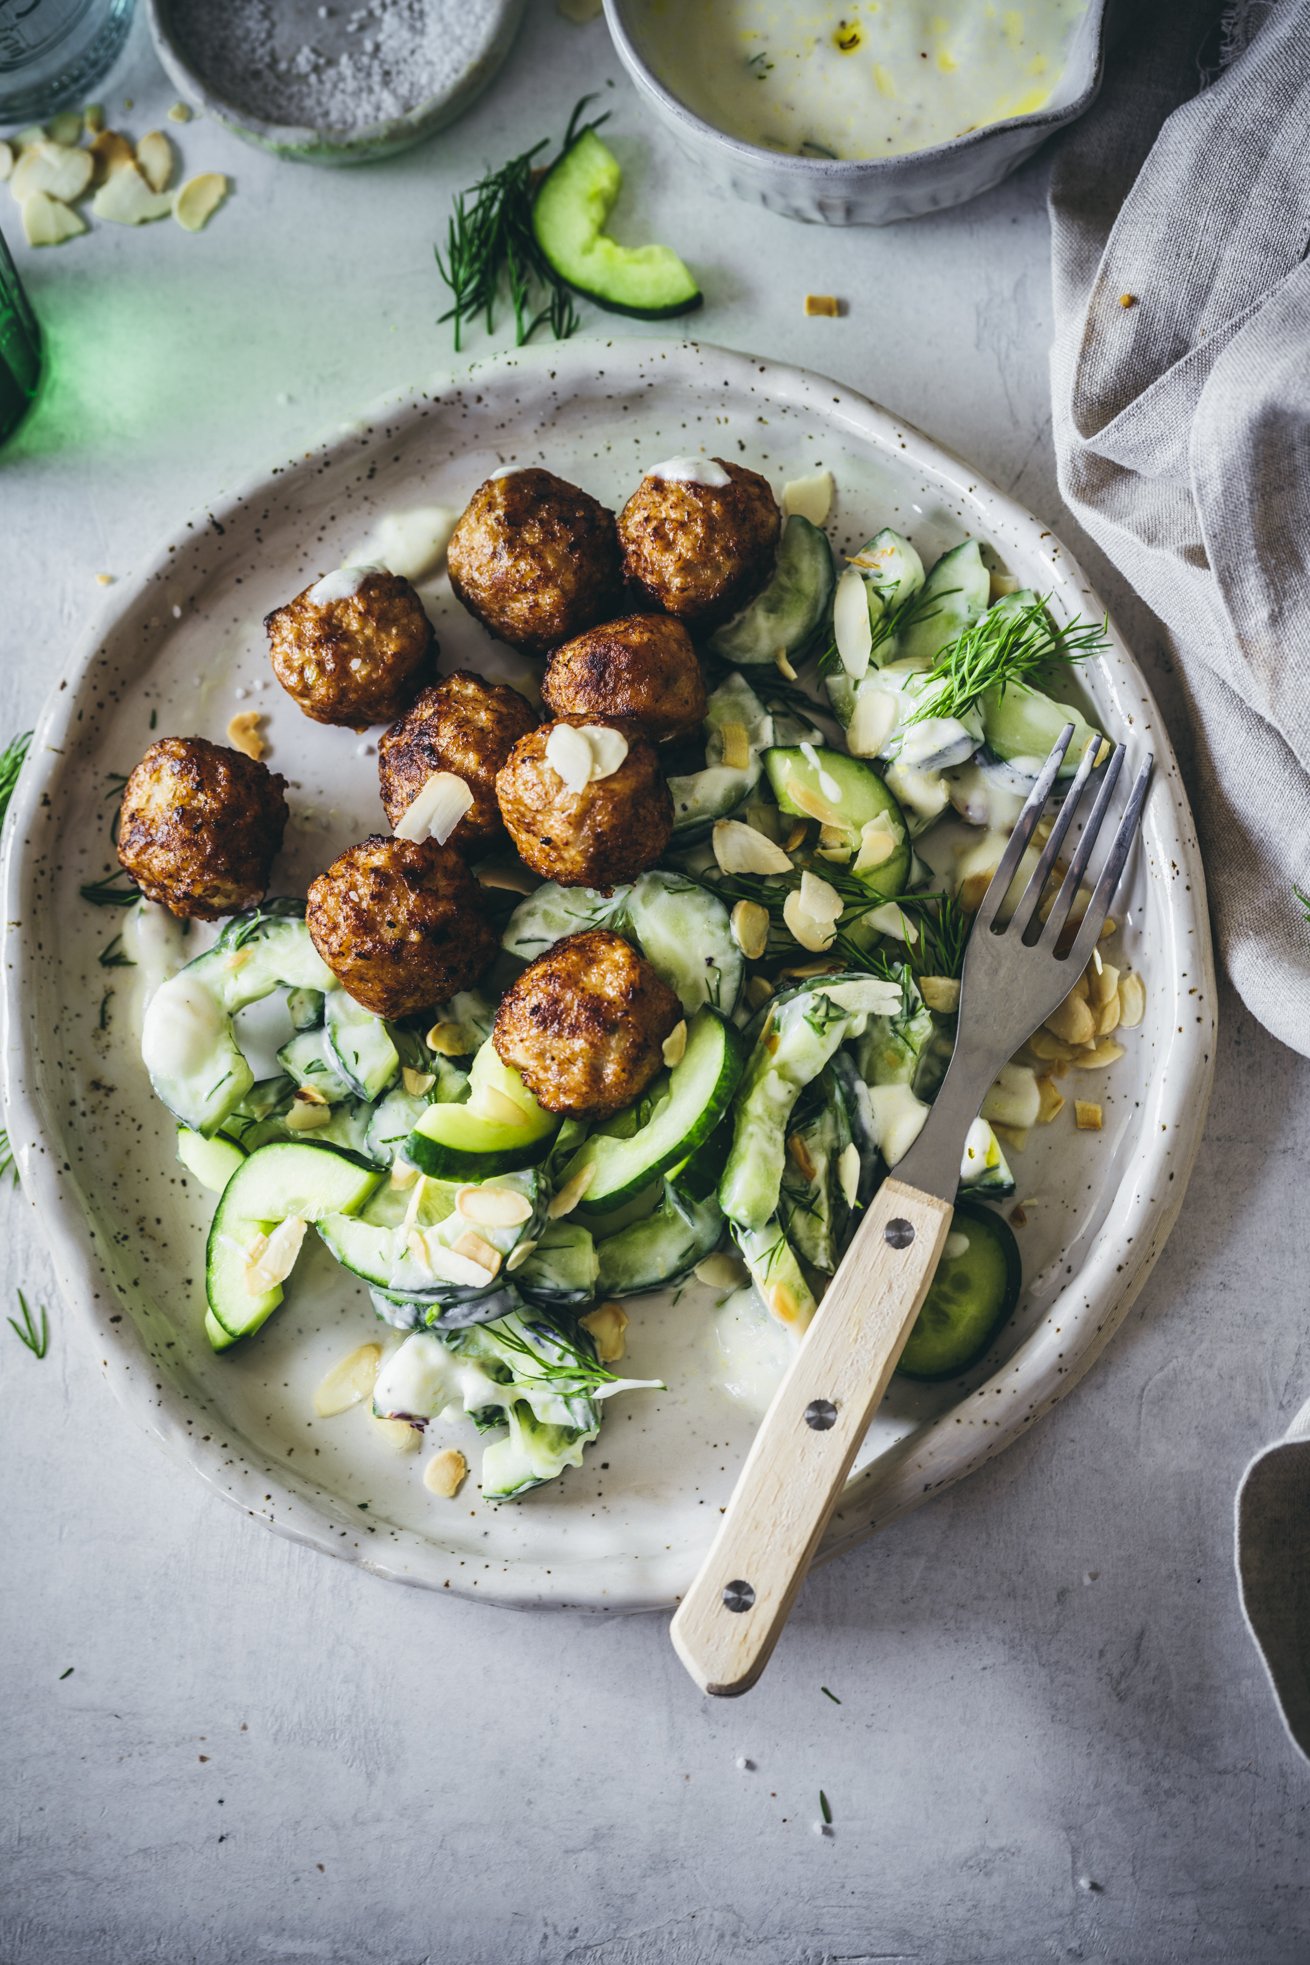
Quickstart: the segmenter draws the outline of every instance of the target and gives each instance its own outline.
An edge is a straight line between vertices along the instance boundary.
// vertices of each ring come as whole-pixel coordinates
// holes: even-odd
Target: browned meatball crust
[[[542,680],[542,698],[555,716],[601,716],[657,743],[687,733],[701,724],[706,710],[706,690],[699,660],[684,626],[665,615],[636,614],[603,624],[554,650]]]
[[[520,739],[495,781],[503,821],[521,858],[536,874],[567,886],[589,886],[605,890],[634,879],[658,860],[673,830],[672,800],[652,746],[643,739],[630,737],[627,755],[616,772],[572,792],[545,756],[554,723],[549,722]],[[602,720],[568,716],[555,721],[580,727]]]
[[[432,672],[435,650],[433,631],[417,594],[408,580],[384,571],[368,571],[352,595],[316,602],[312,586],[265,618],[274,674],[305,714],[319,722],[359,729],[397,718]]]
[[[771,571],[781,526],[780,512],[769,483],[757,473],[717,458],[732,482],[722,487],[646,476],[623,509],[617,521],[626,577],[654,606],[696,627],[709,627],[727,619],[759,591]]]
[[[459,600],[497,637],[528,652],[541,654],[615,612],[622,591],[620,556],[613,514],[583,491],[542,468],[530,468],[485,481],[475,493],[450,538],[447,562],[452,587]]]
[[[474,801],[448,840],[461,851],[480,848],[500,837],[503,831],[494,780],[517,740],[537,725],[537,715],[522,694],[508,685],[489,683],[467,671],[458,671],[423,691],[411,708],[380,738],[379,773],[381,800],[393,829],[432,774],[444,770],[458,775],[469,785]]]
[[[126,782],[120,808],[117,839],[119,861],[147,898],[183,918],[213,919],[257,904],[267,891],[272,862],[280,846],[288,817],[284,779],[242,752],[198,738],[169,738],[153,743]]]
[[[479,890],[458,853],[450,845],[373,836],[343,853],[310,887],[305,917],[314,946],[349,994],[373,1014],[394,1019],[432,1007],[473,984],[494,957],[498,944],[496,932],[482,911]]]
[[[594,1119],[607,1118],[641,1095],[661,1067],[663,1043],[682,1016],[679,999],[623,937],[604,929],[567,936],[529,966],[501,1000],[493,1030],[493,1044],[503,1062],[517,1070],[539,1103],[549,1111]]]

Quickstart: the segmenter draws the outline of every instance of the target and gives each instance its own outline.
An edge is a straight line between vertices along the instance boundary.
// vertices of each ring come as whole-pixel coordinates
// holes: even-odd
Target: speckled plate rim
[[[660,1556],[583,1558],[545,1564],[491,1561],[472,1579],[430,1537],[399,1529],[384,1555],[375,1552],[322,1489],[222,1438],[198,1438],[183,1391],[160,1383],[130,1317],[121,1314],[52,1110],[46,1109],[22,1007],[36,966],[32,941],[17,925],[33,918],[40,826],[100,650],[199,528],[234,523],[271,480],[264,469],[185,524],[151,561],[114,591],[43,708],[6,828],[0,875],[6,909],[1,1084],[17,1165],[50,1251],[61,1296],[96,1337],[102,1369],[119,1398],[169,1451],[233,1503],[284,1535],[390,1579],[508,1605],[637,1610],[670,1606],[689,1582],[692,1557],[673,1549]],[[1142,1288],[1177,1216],[1201,1139],[1214,1074],[1215,985],[1202,860],[1177,762],[1154,700],[1127,646],[1111,627],[1112,653],[1098,668],[1097,693],[1127,729],[1148,729],[1158,763],[1141,844],[1164,898],[1153,975],[1192,976],[1188,1019],[1180,1019],[1152,1074],[1137,1150],[1126,1158],[1111,1200],[1110,1221],[1043,1319],[1004,1366],[950,1409],[886,1451],[851,1481],[820,1553],[836,1554],[981,1466],[1049,1410],[1095,1362]],[[633,338],[526,349],[446,374],[431,389],[395,396],[275,472],[312,479],[339,456],[356,458],[365,434],[427,411],[445,389],[539,383],[559,390],[574,367],[591,375],[600,348],[613,386],[642,383],[643,364],[660,361],[662,388],[673,389],[711,361],[726,387],[761,391],[916,472],[966,510],[979,535],[1045,563],[1056,595],[1070,589],[1085,610],[1102,608],[1086,577],[1049,528],[953,454],[855,392],[819,375],[706,345]]]

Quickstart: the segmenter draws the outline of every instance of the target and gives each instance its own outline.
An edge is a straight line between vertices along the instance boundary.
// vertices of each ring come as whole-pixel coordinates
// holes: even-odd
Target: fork
[[[1126,760],[1122,744],[1100,766],[1089,743],[1016,904],[1006,907],[1074,734],[1067,724],[1036,779],[975,916],[964,960],[955,1044],[947,1073],[916,1141],[877,1191],[756,1436],[709,1554],[672,1620],[672,1642],[690,1674],[706,1693],[729,1697],[750,1689],[766,1665],[931,1283],[951,1225],[964,1138],[1000,1068],[1066,998],[1098,942],[1137,832],[1154,762],[1148,754],[1134,782],[1089,900],[1079,917],[1075,906]],[[1041,905],[1061,849],[1096,780],[1091,806],[1056,895],[1045,914]]]

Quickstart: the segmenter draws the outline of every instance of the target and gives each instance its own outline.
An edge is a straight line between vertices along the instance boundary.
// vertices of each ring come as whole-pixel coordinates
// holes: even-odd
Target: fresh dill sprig
[[[518,1383],[566,1384],[581,1393],[589,1385],[620,1383],[619,1376],[611,1372],[595,1357],[579,1347],[551,1320],[539,1314],[526,1327],[547,1333],[549,1344],[559,1352],[564,1362],[556,1362],[546,1357],[507,1325],[497,1324],[494,1333],[497,1344],[514,1354],[531,1361],[536,1370],[518,1372],[516,1378]]]
[[[914,625],[935,618],[940,611],[942,603],[961,590],[949,589],[934,593],[925,587],[917,590],[897,605],[886,609],[878,621],[873,624],[869,667],[881,667],[885,658],[879,653],[899,635]],[[838,673],[843,666],[834,641],[820,654],[818,667],[822,674]],[[848,564],[863,565],[857,555]]]
[[[4,822],[20,772],[29,750],[32,735],[30,731],[14,736],[0,754],[0,826]]]
[[[1310,894],[1298,887],[1294,887],[1293,891],[1296,899],[1301,905],[1305,913],[1306,920],[1310,922]]]
[[[793,875],[720,875],[707,870],[701,877],[729,905],[744,900],[763,906],[769,915],[770,929],[766,958],[794,955],[799,946],[786,926],[784,908],[789,894],[799,889],[805,869],[832,885],[843,904],[832,943],[825,953],[841,957],[849,968],[883,974],[887,971],[886,957],[863,946],[853,933],[868,914],[890,903],[905,913],[948,898],[941,893],[928,893],[887,897],[872,890],[860,878],[835,866],[794,870]]]
[[[822,1816],[825,1825],[831,1826],[833,1819],[831,1806],[825,1792],[820,1789],[819,1798]]]
[[[580,324],[572,293],[548,262],[536,240],[531,213],[538,183],[549,166],[537,162],[550,139],[543,139],[455,196],[444,249],[433,247],[440,278],[452,294],[452,304],[439,318],[453,323],[454,349],[461,352],[464,323],[483,317],[487,333],[494,332],[496,311],[506,291],[514,314],[515,346],[522,346],[544,325],[558,341],[570,337]],[[606,122],[606,114],[582,124],[581,115],[592,98],[588,94],[575,107],[558,155],[563,155],[580,136]]]
[[[988,610],[946,645],[927,675],[917,706],[905,720],[906,727],[931,718],[960,718],[986,691],[1004,691],[1010,683],[1021,682],[1051,662],[1075,664],[1103,651],[1108,644],[1108,617],[1099,623],[1077,620],[1055,629],[1047,612],[1048,594],[1020,607]]]
[[[102,907],[125,906],[134,904],[140,897],[140,890],[130,881],[125,885],[117,884],[121,877],[117,872],[105,876],[98,881],[85,883],[78,889],[82,898],[93,906]]]
[[[121,933],[115,935],[100,953],[98,959],[99,965],[105,968],[116,968],[136,966],[134,960],[126,954]]]
[[[916,942],[909,945],[908,956],[909,965],[915,976],[933,976],[957,979],[961,976],[972,921],[954,897],[944,894],[938,897],[935,909],[924,912],[918,921],[919,936]]]
[[[16,1294],[22,1313],[21,1322],[11,1316],[7,1320],[21,1342],[39,1359],[43,1359],[47,1354],[49,1342],[49,1319],[44,1307],[38,1306],[39,1323],[34,1316],[21,1289]]]

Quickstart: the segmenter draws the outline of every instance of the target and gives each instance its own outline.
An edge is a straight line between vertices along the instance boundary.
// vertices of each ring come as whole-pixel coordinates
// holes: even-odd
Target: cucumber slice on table
[[[603,230],[621,190],[622,176],[618,161],[593,130],[585,130],[550,168],[537,193],[533,209],[533,230],[539,248],[558,277],[608,310],[647,319],[667,318],[699,308],[703,297],[689,269],[670,248],[657,244],[627,249]]]
[[[727,1110],[741,1075],[742,1061],[736,1032],[717,1011],[704,1007],[691,1021],[684,1055],[660,1087],[660,1080],[647,1096],[653,1098],[652,1118],[628,1137],[593,1133],[563,1173],[561,1185],[589,1170],[589,1183],[585,1189],[585,1207],[590,1214],[614,1211],[695,1151]]]
[[[257,1241],[293,1218],[312,1223],[329,1214],[352,1212],[363,1206],[380,1182],[377,1170],[330,1146],[295,1142],[278,1142],[262,1147],[244,1159],[223,1190],[210,1230],[206,1258],[206,1293],[211,1316],[232,1340],[250,1335],[262,1325],[283,1300],[282,1283],[260,1290],[249,1287],[248,1268]]]
[[[930,1289],[901,1355],[898,1369],[908,1378],[938,1379],[956,1376],[978,1362],[1017,1303],[1022,1285],[1022,1266],[1014,1235],[1002,1218],[980,1206],[961,1201],[955,1208],[950,1236]]]
[[[560,1121],[536,1102],[517,1072],[502,1063],[489,1038],[478,1052],[470,1069],[468,1100],[457,1103],[438,1102],[427,1107],[404,1146],[405,1157],[424,1174],[446,1180],[475,1181],[530,1166],[544,1156]]]
[[[977,540],[967,540],[938,559],[924,582],[913,616],[896,635],[896,657],[924,668],[930,667],[949,644],[987,609],[990,593],[990,574],[983,562]]]
[[[787,814],[816,819],[832,830],[850,850],[852,862],[860,854],[864,826],[885,819],[885,826],[876,830],[887,835],[886,855],[856,875],[871,892],[891,899],[903,892],[910,873],[911,851],[907,825],[899,804],[870,764],[834,750],[807,745],[796,749],[773,748],[764,754],[764,766],[780,809]]]
[[[832,552],[826,534],[801,514],[791,514],[784,523],[774,570],[766,586],[744,610],[710,636],[709,649],[723,659],[738,665],[775,667],[779,653],[792,660],[807,653],[828,613],[834,584]]]

